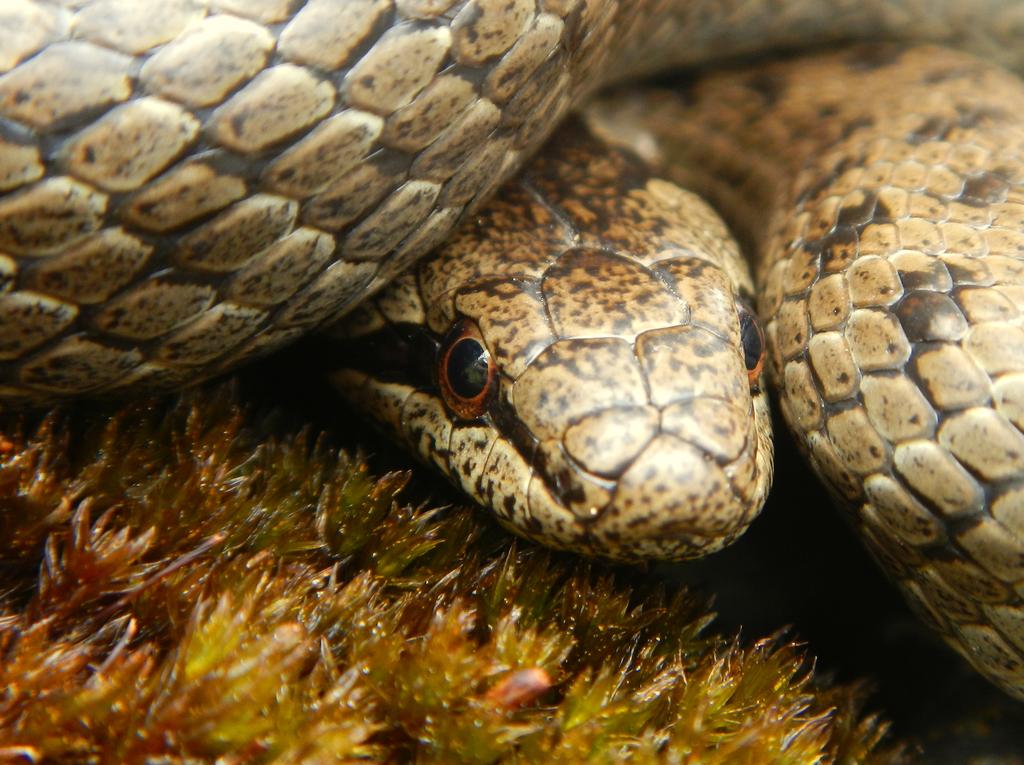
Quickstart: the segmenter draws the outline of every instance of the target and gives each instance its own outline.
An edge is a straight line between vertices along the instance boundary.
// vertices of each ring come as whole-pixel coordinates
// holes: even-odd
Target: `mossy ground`
[[[516,541],[471,507],[432,508],[412,501],[406,473],[371,474],[362,455],[333,448],[327,437],[240,404],[232,386],[219,385],[174,398],[132,403],[115,412],[54,412],[38,420],[10,417],[0,420],[0,689],[0,761],[120,763],[544,762],[735,763],[902,762],[903,748],[885,738],[886,724],[864,710],[863,687],[831,685],[815,676],[812,656],[780,635],[741,640],[715,632],[706,597],[627,569],[606,567]]]

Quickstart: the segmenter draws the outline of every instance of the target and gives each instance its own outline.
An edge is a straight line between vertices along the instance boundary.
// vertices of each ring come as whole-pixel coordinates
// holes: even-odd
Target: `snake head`
[[[721,223],[701,201],[671,184],[647,178],[628,156],[597,150],[590,138],[573,131],[568,139],[464,226],[447,245],[348,318],[336,332],[352,341],[332,379],[344,392],[516,532],[547,544],[616,559],[691,558],[720,548],[743,532],[759,511],[770,483],[771,461],[767,407],[758,379],[764,345],[754,318],[737,297],[749,278]]]

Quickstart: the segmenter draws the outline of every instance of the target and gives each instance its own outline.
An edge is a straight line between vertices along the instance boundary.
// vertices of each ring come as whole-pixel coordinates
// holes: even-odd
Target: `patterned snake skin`
[[[715,202],[757,252],[760,313],[767,323],[770,371],[778,384],[783,414],[819,475],[848,508],[861,536],[922,617],[983,674],[1024,700],[1024,121],[1024,83],[999,68],[950,50],[879,48],[766,65],[755,72],[722,72],[678,92],[635,92],[597,104],[588,114],[596,128],[610,138],[621,135],[677,180]]]
[[[1024,57],[1013,41],[1024,12],[1012,1],[932,2],[923,17],[917,4],[801,1],[760,5],[738,0],[618,2],[594,0],[3,0],[0,11],[0,400],[30,405],[69,395],[191,383],[288,342],[356,304],[445,238],[459,220],[520,166],[579,96],[609,77],[804,41],[884,35],[935,38],[995,55]]]
[[[65,396],[190,383],[262,354],[353,308],[442,241],[541,145],[565,113],[598,85],[639,72],[802,43],[885,37],[938,40],[1022,67],[1024,8],[1013,2],[815,2],[534,0],[6,0],[0,4],[0,400],[9,406],[45,403]],[[724,209],[751,208],[743,232],[762,251],[773,368],[783,383],[787,418],[808,432],[808,449],[819,472],[836,478],[835,491],[855,505],[864,535],[929,621],[985,675],[1024,699],[1024,508],[1021,294],[1021,128],[1006,120],[1024,104],[1017,81],[969,58],[947,67],[934,52],[922,55],[916,75],[898,75],[897,56],[865,61],[880,80],[859,87],[913,109],[881,128],[845,114],[845,100],[825,74],[802,83],[786,70],[735,86],[760,96],[765,118],[724,98],[709,153],[724,161],[735,142],[733,125],[760,127],[767,147],[780,136],[803,135],[831,172],[819,188],[809,170],[747,151],[777,175],[726,167],[742,194],[719,193]],[[688,422],[705,418],[656,401],[659,368],[639,347],[646,325],[629,327],[645,381],[628,408],[657,413],[657,432],[691,444],[701,441]],[[679,555],[714,549],[738,533],[756,510],[748,507],[704,536],[695,526],[683,551],[666,539],[679,525],[653,523],[632,555]],[[703,452],[712,468],[746,453],[747,475],[720,478],[759,506],[768,472],[766,453],[730,443],[731,433],[760,433],[738,425]],[[552,511],[524,531],[563,545],[579,546],[578,517]],[[662,285],[693,308],[678,276],[695,265],[638,257],[643,270],[662,270]],[[673,451],[649,469],[632,497],[636,506],[658,507],[660,466],[678,459]],[[600,491],[549,481],[585,512],[601,509]],[[762,202],[780,191],[802,208],[787,224]],[[830,108],[802,112],[794,106],[810,91],[834,100]],[[613,555],[625,531],[613,528],[588,549]],[[571,455],[579,463],[603,449],[583,435]],[[586,236],[586,215],[564,221],[572,244]],[[568,209],[567,196],[536,181],[552,209]],[[662,181],[646,192],[663,203],[679,194]],[[523,510],[505,496],[505,517],[517,521]],[[902,76],[918,89],[912,101],[896,87]],[[951,84],[962,88],[948,101],[930,99]],[[736,339],[735,307],[720,335]],[[617,480],[629,467],[594,468]],[[789,113],[798,121],[783,128],[772,117]],[[733,407],[756,411],[760,396]]]

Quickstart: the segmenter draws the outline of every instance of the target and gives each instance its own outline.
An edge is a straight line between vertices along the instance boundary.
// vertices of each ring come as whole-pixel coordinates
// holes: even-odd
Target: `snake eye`
[[[752,310],[742,303],[738,303],[738,310],[740,322],[740,336],[743,349],[744,361],[751,387],[757,387],[763,370],[766,352],[766,345],[763,331],[756,316]]]
[[[445,402],[460,417],[473,420],[483,414],[497,385],[497,369],[477,327],[473,322],[464,319],[455,323],[446,335],[439,349],[438,364],[439,385]]]

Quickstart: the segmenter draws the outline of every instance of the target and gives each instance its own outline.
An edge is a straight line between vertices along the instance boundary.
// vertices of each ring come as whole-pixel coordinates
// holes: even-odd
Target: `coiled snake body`
[[[895,3],[749,3],[582,0],[204,0],[6,1],[0,8],[0,396],[12,407],[73,395],[190,383],[278,346],[362,303],[341,334],[372,337],[363,362],[335,375],[405,438],[518,531],[556,545],[622,558],[693,556],[718,548],[744,530],[764,500],[771,464],[753,325],[738,302],[753,291],[737,250],[710,209],[668,181],[648,178],[634,159],[598,148],[580,126],[570,128],[499,202],[473,212],[542,142],[570,107],[603,82],[660,67],[795,43],[865,36],[936,39],[1012,60],[1021,10],[1012,2],[935,2],[924,16]],[[866,540],[926,619],[984,675],[1024,698],[1024,184],[1024,85],[992,64],[941,49],[882,47],[713,77],[678,95],[598,103],[587,115],[594,131],[633,131],[636,148],[654,159],[677,153],[691,161],[667,171],[709,192],[757,252],[771,367],[789,424],[804,434],[811,461],[850,507]],[[466,224],[437,258],[409,270],[461,220]],[[403,271],[396,286],[371,303],[364,300]],[[644,121],[618,125],[635,111]]]

